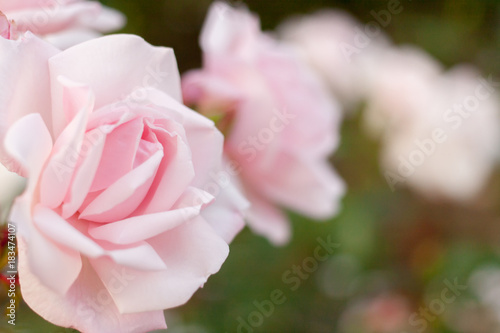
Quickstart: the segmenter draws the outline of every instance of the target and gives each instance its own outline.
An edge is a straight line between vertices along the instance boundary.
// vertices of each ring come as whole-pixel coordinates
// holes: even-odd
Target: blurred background
[[[290,213],[294,234],[289,245],[276,249],[268,241],[245,230],[231,243],[231,254],[219,273],[213,276],[186,306],[166,312],[169,333],[278,332],[325,333],[337,332],[356,333],[410,333],[414,332],[465,333],[483,333],[500,332],[500,173],[497,166],[478,197],[466,204],[445,200],[430,200],[406,188],[391,190],[379,165],[380,142],[369,137],[363,129],[360,111],[348,114],[342,126],[341,146],[331,160],[349,187],[340,215],[329,221],[318,222]],[[412,44],[424,50],[448,68],[461,63],[474,64],[485,77],[491,75],[500,81],[500,0],[402,0],[403,11],[394,17],[384,31],[395,44]],[[201,66],[201,52],[198,45],[198,36],[211,0],[101,0],[103,4],[121,11],[128,17],[128,23],[122,32],[140,35],[152,44],[173,47],[181,72]],[[342,9],[351,14],[363,24],[373,20],[370,12],[387,8],[388,1],[363,0],[355,1],[299,0],[247,0],[233,4],[243,3],[260,16],[263,30],[272,30],[290,16],[308,14],[324,8]],[[73,332],[47,324],[24,305],[19,309],[16,328],[1,327],[2,332]],[[336,244],[326,260],[321,262],[314,257],[316,248],[329,242]]]

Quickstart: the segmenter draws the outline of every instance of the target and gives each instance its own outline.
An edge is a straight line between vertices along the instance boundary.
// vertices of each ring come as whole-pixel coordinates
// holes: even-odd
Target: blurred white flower
[[[381,52],[369,62],[365,61],[362,67],[366,69],[368,86],[367,109],[365,113],[365,122],[370,132],[380,136],[382,140],[382,150],[381,163],[390,187],[404,183],[423,195],[432,199],[448,199],[460,201],[467,201],[475,198],[484,187],[497,161],[500,150],[500,106],[497,94],[494,88],[495,83],[490,80],[482,79],[475,69],[464,66],[457,66],[444,74],[438,63],[422,52],[408,48],[393,49]]]
[[[364,93],[362,74],[359,65],[361,59],[370,57],[373,51],[388,43],[387,38],[381,29],[374,30],[370,23],[363,25],[350,15],[342,11],[330,10],[324,10],[311,15],[293,18],[284,22],[278,29],[280,36],[285,40],[296,46],[305,59],[321,74],[336,95],[347,109],[352,109],[362,100]]]
[[[408,127],[413,125],[415,119],[421,119],[424,113],[431,113],[428,108],[429,102],[436,92],[433,87],[434,83],[438,81],[443,72],[440,64],[424,52],[414,47],[405,46],[398,48],[391,47],[381,48],[373,51],[371,57],[366,57],[360,60],[360,69],[363,73],[363,81],[365,82],[367,107],[364,111],[365,124],[369,134],[375,137],[382,135],[387,131],[391,133],[395,131],[406,132]]]

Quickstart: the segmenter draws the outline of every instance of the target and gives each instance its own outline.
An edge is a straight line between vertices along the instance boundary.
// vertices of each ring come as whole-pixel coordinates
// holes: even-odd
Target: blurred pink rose
[[[225,152],[229,159],[239,167],[239,180],[252,205],[248,217],[250,227],[258,233],[267,236],[274,244],[282,244],[288,241],[290,234],[288,221],[278,206],[287,207],[314,218],[329,218],[338,212],[339,201],[344,192],[344,184],[330,166],[328,158],[338,145],[339,135],[340,111],[336,101],[332,100],[314,73],[302,62],[292,49],[260,32],[259,19],[244,9],[234,9],[223,3],[217,3],[211,6],[201,37],[201,46],[204,52],[204,69],[188,72],[183,79],[183,94],[188,105],[195,105],[200,112],[221,119],[217,122],[226,135]]]
[[[223,137],[211,121],[184,106],[181,99],[180,80],[172,49],[152,47],[136,36],[118,35],[95,39],[62,52],[29,33],[18,41],[0,40],[1,70],[9,86],[0,93],[0,122],[10,128],[5,136],[5,128],[0,129],[11,164],[28,177],[27,190],[16,200],[10,218],[19,225],[20,280],[23,297],[30,307],[47,320],[60,326],[73,327],[85,332],[143,332],[166,327],[162,309],[180,306],[218,270],[228,254],[227,242],[244,226],[238,208],[246,202],[232,189],[232,200],[218,200],[218,195],[231,188],[231,184],[218,182],[222,161]],[[204,217],[205,207],[211,203],[221,214],[210,214],[216,221]]]
[[[411,307],[408,299],[401,295],[392,293],[378,295],[372,298],[356,300],[352,301],[339,319],[339,332],[344,333],[364,332],[369,333],[396,333],[405,332],[410,329],[409,320],[411,316]]]
[[[387,294],[385,295],[380,295],[368,302],[365,315],[365,323],[369,332],[386,333],[394,333],[403,331],[408,328],[408,321],[411,315],[409,301],[403,296],[395,294]]]
[[[43,37],[53,44],[60,48],[64,49],[93,38],[99,37],[102,33],[106,33],[118,30],[124,26],[126,20],[123,14],[113,9],[101,5],[98,1],[76,0],[0,0],[0,9],[10,20],[14,21],[14,26],[17,33],[22,34],[23,32],[30,31],[38,35]]]

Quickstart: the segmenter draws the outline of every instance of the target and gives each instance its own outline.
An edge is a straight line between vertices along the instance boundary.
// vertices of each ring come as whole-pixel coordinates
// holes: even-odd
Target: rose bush
[[[26,191],[15,201],[10,218],[19,226],[19,273],[23,298],[32,309],[50,322],[86,332],[142,332],[166,327],[162,309],[182,305],[218,270],[228,254],[228,242],[243,226],[240,210],[247,203],[230,185],[218,186],[214,178],[222,167],[223,137],[211,121],[182,105],[179,75],[173,51],[167,48],[153,47],[138,37],[126,35],[104,37],[80,44],[62,52],[28,32],[18,40],[0,39],[0,69],[9,85],[0,91],[0,136],[5,146],[0,155],[10,167],[28,178]],[[205,218],[204,211],[213,210]]]
[[[4,13],[8,18],[14,22],[14,26],[16,33],[21,34],[27,31],[30,31],[45,38],[53,44],[61,48],[66,48],[76,44],[99,36],[103,33],[115,31],[123,27],[126,21],[125,16],[113,9],[101,5],[98,1],[76,0],[0,0],[0,11]]]
[[[226,135],[225,152],[229,159],[239,166],[239,181],[252,205],[247,217],[251,228],[257,232],[266,236],[275,244],[282,244],[290,238],[289,224],[284,214],[277,206],[288,207],[315,218],[329,218],[337,212],[339,201],[344,192],[344,184],[332,169],[327,158],[336,149],[339,139],[340,108],[330,96],[317,77],[292,49],[261,32],[258,19],[245,10],[239,10],[222,3],[215,3],[210,10],[201,35],[201,44],[204,54],[204,65],[202,69],[189,72],[183,77],[183,94],[188,105],[195,105],[200,112],[221,119],[217,122]]]

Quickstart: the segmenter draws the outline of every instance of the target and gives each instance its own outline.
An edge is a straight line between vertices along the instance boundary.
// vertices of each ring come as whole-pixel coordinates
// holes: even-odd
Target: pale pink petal
[[[30,269],[44,285],[61,295],[65,295],[78,276],[82,266],[81,257],[79,252],[71,249],[62,247],[48,238],[33,227],[26,241],[29,245],[27,252]],[[38,217],[34,216],[35,222]]]
[[[36,34],[41,35],[52,33],[79,25],[79,20],[83,17],[94,17],[98,15],[101,5],[97,2],[86,1],[84,2],[78,2],[71,4],[61,4],[56,2],[53,6],[48,6],[43,3],[39,3],[33,7],[20,10],[10,11],[6,11],[10,19],[14,20],[21,31],[30,31]]]
[[[90,235],[96,239],[104,240],[118,244],[129,244],[148,239],[170,230],[191,219],[199,215],[202,207],[212,201],[213,197],[208,193],[192,188],[190,188],[183,196],[178,204],[179,208],[167,211],[151,214],[140,215],[128,218],[124,220],[114,222],[103,225],[94,225],[89,230]]]
[[[289,242],[291,235],[291,228],[287,218],[281,210],[266,200],[254,195],[248,194],[248,198],[252,204],[246,216],[250,228],[256,233],[264,236],[269,239],[269,241],[275,245],[280,246]]]
[[[92,260],[93,267],[106,285],[121,312],[126,313],[141,311],[150,311],[160,308],[165,309],[181,305],[188,301],[195,291],[205,283],[210,275],[217,272],[228,255],[228,246],[223,240],[219,238],[208,224],[201,217],[187,222],[174,229],[148,241],[162,257],[168,269],[160,272],[144,272],[128,270],[129,274],[137,276],[137,280],[130,283],[118,293],[113,293],[108,282],[112,276],[112,271],[119,269],[113,262],[104,259]]]
[[[64,298],[45,286],[29,268],[27,260],[25,243],[20,239],[19,246],[19,270],[22,296],[25,302],[36,312],[46,320],[63,327],[73,327],[83,332],[102,333],[142,333],[157,329],[165,329],[166,327],[163,311],[159,310],[129,314],[120,314],[109,293],[88,263],[84,261],[80,275]],[[137,283],[138,277],[124,274],[122,268],[112,271],[108,283],[111,289],[117,292],[131,282]]]
[[[292,49],[287,49],[283,44],[281,52],[270,49],[259,63],[259,69],[273,93],[276,103],[273,110],[269,114],[270,118],[277,117],[277,113],[286,114],[291,114],[294,118],[287,119],[288,123],[284,127],[281,134],[277,133],[287,146],[299,152],[304,156],[326,156],[336,149],[340,139],[339,130],[342,112],[341,107],[314,73],[305,65],[299,67],[300,60]],[[272,43],[269,48],[273,47]]]
[[[11,220],[15,222],[18,226],[18,234],[28,237],[32,230],[32,218],[31,214],[33,197],[38,185],[38,179],[45,162],[49,156],[52,148],[52,140],[48,131],[40,115],[38,114],[32,114],[24,117],[17,121],[9,130],[5,138],[5,149],[20,166],[25,172],[29,176],[26,189],[21,197],[17,198],[10,215]],[[33,135],[37,140],[33,141],[26,133]]]
[[[165,264],[150,245],[146,243],[136,243],[131,246],[118,247],[116,246],[110,246],[106,244],[102,247],[80,231],[68,221],[61,218],[58,214],[51,210],[40,205],[36,205],[34,212],[34,223],[45,237],[53,242],[62,246],[61,251],[65,252],[69,249],[74,250],[91,258],[101,257],[106,255],[112,258],[116,263],[139,269],[161,270],[165,268]]]
[[[160,130],[155,131],[157,138],[165,150],[165,157],[160,164],[156,178],[143,202],[134,215],[149,214],[165,211],[171,208],[184,192],[186,187],[191,183],[195,175],[190,149],[177,133],[170,133]]]
[[[245,224],[244,219],[244,212],[250,208],[250,204],[236,188],[233,184],[235,180],[230,178],[229,174],[223,174],[227,179],[223,180],[217,179],[220,188],[220,192],[216,197],[215,203],[209,206],[202,211],[202,217],[210,224],[217,234],[229,244],[239,232],[243,229]]]
[[[62,31],[50,34],[44,35],[44,40],[45,40],[59,49],[64,50],[70,47],[93,39],[98,38],[102,36],[102,34],[93,30],[86,28],[74,28],[70,29],[66,29]]]
[[[89,257],[97,257],[104,254],[104,250],[91,239],[82,233],[68,221],[64,219],[54,211],[39,204],[34,208],[34,223],[45,237],[51,239],[53,242],[65,247],[81,253]]]
[[[80,17],[79,20],[81,26],[86,28],[95,30],[103,33],[107,33],[115,31],[120,29],[125,25],[127,20],[125,16],[120,12],[114,9],[107,7],[102,6],[99,15],[91,17]]]
[[[130,35],[111,35],[86,42],[75,46],[51,58],[49,62],[51,77],[54,78],[63,75],[77,82],[87,83],[96,94],[96,109],[120,100],[137,90],[138,86],[143,88],[154,87],[171,96],[178,101],[183,101],[180,89],[180,79],[174,54],[172,49],[151,46],[139,37]],[[53,87],[54,112],[61,112],[62,106],[57,102],[62,92],[59,87]],[[138,96],[132,95],[136,97],[123,105],[127,107],[140,105],[148,98],[142,95]],[[54,130],[56,135],[63,129],[58,127]],[[78,66],[73,65],[78,62]]]
[[[112,222],[124,218],[134,211],[139,205],[147,194],[157,172],[164,155],[163,150],[158,150],[150,159],[121,178],[105,190],[87,206],[80,216],[81,219],[86,219],[97,222]]]
[[[224,139],[222,135],[216,128],[212,121],[187,107],[170,96],[159,90],[152,88],[148,88],[135,91],[138,96],[147,96],[149,102],[162,112],[151,113],[157,117],[162,115],[179,123],[181,127],[175,127],[174,133],[185,139],[189,147],[193,161],[193,165],[195,169],[195,178],[191,185],[199,187],[203,187],[210,179],[209,171],[220,166]],[[117,104],[113,105],[111,109],[122,110],[118,107],[126,107],[127,103],[124,101],[123,105]],[[168,209],[168,206],[163,205],[161,210]],[[128,96],[126,100],[127,102],[132,96]],[[152,112],[154,110],[144,110],[144,113],[148,111]],[[189,132],[189,136],[185,135]]]
[[[51,132],[51,106],[47,60],[60,51],[31,34],[27,34],[19,41],[13,41],[0,38],[0,74],[7,79],[2,81],[0,92],[0,103],[2,107],[0,111],[0,142],[4,139],[6,131],[14,122],[28,114],[36,112],[43,118],[47,127]],[[0,145],[0,162],[12,171],[19,171],[19,166],[7,156],[4,147]]]
[[[50,208],[56,208],[61,204],[65,197],[69,188],[75,169],[80,157],[82,144],[89,116],[93,109],[94,102],[94,98],[93,94],[88,87],[77,85],[63,78],[59,78],[62,85],[64,86],[63,91],[64,110],[66,116],[70,122],[58,138],[54,145],[52,155],[44,170],[41,180],[41,202],[46,206]]]
[[[265,196],[280,204],[288,207],[292,207],[296,210],[311,217],[323,219],[331,217],[338,212],[340,199],[345,193],[345,184],[337,174],[333,170],[326,161],[316,161],[302,160],[301,158],[289,155],[285,151],[275,163],[273,168],[280,171],[279,172],[266,175],[262,173],[262,181],[260,189]]]
[[[148,89],[147,93],[150,101],[154,104],[162,107],[169,111],[169,115],[177,115],[187,134],[188,145],[190,148],[196,177],[191,184],[193,186],[203,188],[206,184],[210,182],[210,171],[220,167],[221,163],[223,145],[224,139],[222,135],[216,128],[213,122],[207,118],[179,103],[171,97],[155,89]]]
[[[52,149],[52,139],[48,130],[40,114],[30,114],[18,120],[10,127],[5,137],[4,145],[7,152],[20,166],[30,178],[29,186],[30,190],[28,195],[31,196],[32,192],[37,184],[37,181],[46,160],[49,156]],[[34,137],[38,139],[35,140],[31,139]],[[28,133],[31,135],[26,135]]]
[[[102,154],[106,137],[99,127],[86,133],[82,147],[82,157],[72,182],[72,185],[66,196],[62,209],[62,218],[68,218],[75,214],[81,206],[87,196],[91,186],[89,179],[93,179],[97,170]]]
[[[138,242],[131,245],[119,246],[108,244],[104,246],[108,248],[106,253],[117,265],[126,266],[136,270],[153,271],[158,271],[165,270],[167,267],[160,256],[158,254],[153,247],[146,242]]]
[[[247,57],[251,57],[255,51],[255,47],[256,37],[260,31],[260,23],[259,18],[244,11],[235,10],[227,4],[219,1],[211,6],[204,24],[200,38],[200,43],[204,52],[215,54],[226,54],[230,53],[237,54]]]
[[[2,11],[10,11],[26,9],[32,7],[34,7],[40,4],[39,0],[25,0],[21,1],[17,0],[0,0],[0,8],[2,8]],[[46,5],[51,5],[55,4],[57,0],[46,0]],[[66,0],[61,0],[64,1],[68,1]]]
[[[196,104],[198,108],[202,108],[202,110],[212,111],[227,107],[231,107],[231,104],[235,104],[243,98],[241,89],[227,81],[227,80],[217,75],[198,70],[193,70],[183,74],[181,82],[184,101],[186,105]]]
[[[104,149],[97,172],[94,177],[92,183],[91,191],[96,191],[104,189],[108,187],[133,169],[134,165],[134,160],[140,143],[144,125],[142,119],[139,117],[114,128],[106,137],[106,141]]]

